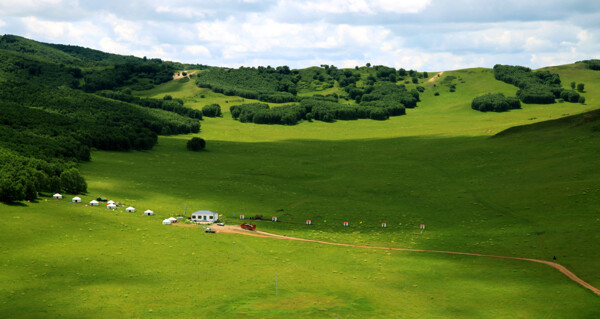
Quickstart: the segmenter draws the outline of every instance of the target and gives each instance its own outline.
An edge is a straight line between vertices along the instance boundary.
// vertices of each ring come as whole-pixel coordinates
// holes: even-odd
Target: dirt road
[[[588,289],[600,297],[600,289],[595,287],[581,279],[565,267],[557,263],[548,261],[528,258],[493,255],[470,253],[433,250],[416,249],[372,246],[358,245],[330,242],[308,239],[285,236],[259,231],[250,231],[242,229],[238,226],[230,225],[224,226],[216,226],[210,227],[218,232],[216,233],[232,233],[258,237],[292,240],[339,246],[384,250],[423,252],[461,255],[494,258],[510,259],[528,261],[547,265],[559,271],[573,281]]]
[[[440,76],[444,73],[443,71],[438,73],[437,74],[429,79],[428,78],[428,82],[432,82],[436,81],[437,78],[442,77]]]

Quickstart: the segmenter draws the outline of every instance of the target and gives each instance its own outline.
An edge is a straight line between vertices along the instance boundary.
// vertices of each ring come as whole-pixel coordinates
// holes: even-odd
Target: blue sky
[[[79,45],[119,54],[154,57],[183,62],[223,66],[287,65],[295,69],[326,63],[346,68],[368,63],[430,71],[482,66],[490,67],[497,63],[525,65],[533,68],[568,63],[583,59],[600,58],[600,1],[510,0],[321,0],[227,0],[215,1],[115,0],[93,1],[63,0],[1,0],[0,5],[0,34],[15,34],[45,42]]]

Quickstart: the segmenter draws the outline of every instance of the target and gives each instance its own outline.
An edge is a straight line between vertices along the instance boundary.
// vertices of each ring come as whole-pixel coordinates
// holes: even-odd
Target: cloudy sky
[[[223,66],[288,65],[295,68],[324,64],[334,64],[341,67],[351,67],[368,63],[430,71],[480,66],[490,67],[497,63],[526,65],[534,68],[543,66],[569,63],[586,58],[600,58],[600,0],[392,0],[195,0],[93,0],[0,0],[0,34],[15,34],[45,42],[79,45],[119,54],[154,57],[183,62]]]

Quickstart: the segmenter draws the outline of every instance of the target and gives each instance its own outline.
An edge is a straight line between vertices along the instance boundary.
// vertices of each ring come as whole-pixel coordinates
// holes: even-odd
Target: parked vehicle
[[[256,225],[254,224],[242,223],[241,226],[242,229],[252,230],[252,231],[256,229]]]
[[[218,226],[224,226],[225,224],[221,222],[217,223]]]
[[[208,226],[205,230],[206,233],[215,233],[217,232],[209,227]]]

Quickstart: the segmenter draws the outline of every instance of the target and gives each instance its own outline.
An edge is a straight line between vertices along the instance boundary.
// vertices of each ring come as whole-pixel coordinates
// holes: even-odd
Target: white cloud
[[[183,51],[184,53],[188,53],[195,56],[202,57],[211,57],[211,54],[209,50],[205,47],[201,45],[185,45]]]
[[[2,27],[6,25],[6,21],[5,23],[1,18],[0,21],[0,27]]]
[[[431,0],[373,0],[369,1],[365,0],[332,0],[310,1],[284,0],[279,3],[279,7],[289,7],[308,12],[321,12],[337,14],[351,13],[374,14],[381,12],[404,13],[416,13],[421,11],[431,4]]]

